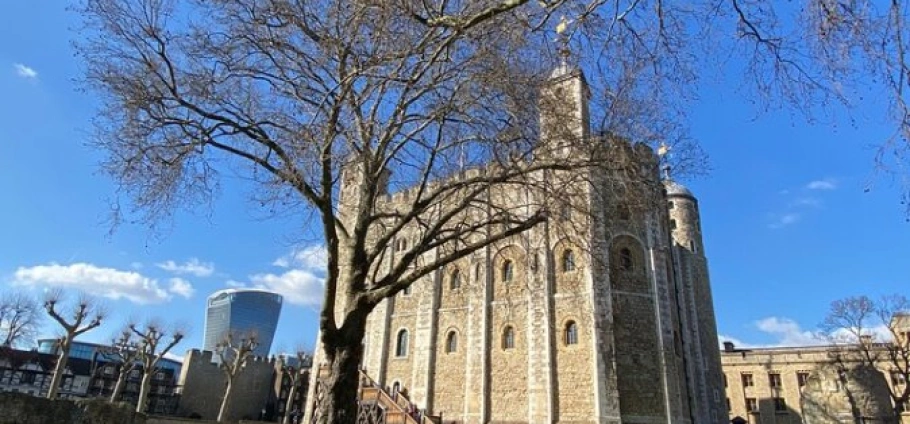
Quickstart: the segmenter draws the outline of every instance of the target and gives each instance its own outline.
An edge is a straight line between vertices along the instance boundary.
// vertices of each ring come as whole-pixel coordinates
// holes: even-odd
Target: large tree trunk
[[[61,344],[57,362],[47,395],[47,399],[56,399],[58,395],[60,385],[62,381],[67,364],[70,347],[69,335],[65,341]]]
[[[362,343],[365,331],[366,319],[365,315],[361,318],[348,317],[340,332],[341,337],[324,344],[330,371],[325,381],[325,396],[323,401],[322,416],[316,421],[321,424],[333,424],[352,423],[356,422],[358,389],[359,383],[359,366],[361,362],[363,353],[363,347]]]
[[[119,374],[110,398],[111,403],[117,402],[117,401],[121,394],[123,390],[127,376],[127,372],[121,371]]]
[[[137,412],[141,413],[145,412],[146,406],[146,402],[148,397],[152,375],[153,374],[146,369],[143,373],[143,377],[141,383],[139,396],[137,400],[136,411]]]
[[[224,422],[232,393],[233,385],[233,378],[229,378],[226,386],[224,396],[218,413],[217,422]]]

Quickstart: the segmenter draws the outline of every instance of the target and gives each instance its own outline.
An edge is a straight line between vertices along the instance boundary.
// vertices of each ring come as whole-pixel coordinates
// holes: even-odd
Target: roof
[[[214,292],[208,297],[211,299],[225,294],[246,293],[262,293],[269,294],[277,296],[281,296],[280,294],[267,290],[262,289],[250,288],[229,288]]]
[[[672,180],[665,180],[663,181],[667,194],[667,196],[672,197],[676,196],[689,197],[695,199],[694,194],[687,188],[681,184]]]

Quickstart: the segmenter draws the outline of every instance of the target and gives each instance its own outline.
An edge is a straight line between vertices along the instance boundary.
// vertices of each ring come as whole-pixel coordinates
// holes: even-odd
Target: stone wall
[[[203,419],[216,419],[223,397],[226,385],[226,379],[218,364],[213,362],[213,352],[192,349],[188,351],[181,371],[180,384],[182,390],[177,415],[184,417],[197,414]],[[251,359],[235,381],[231,401],[226,416],[226,420],[253,419],[259,417],[261,410],[266,407],[272,387],[274,372],[274,362],[260,358]]]
[[[50,400],[25,394],[4,392],[0,394],[0,424],[143,424],[147,422],[144,414],[137,414],[130,405],[120,403],[116,404],[111,404],[102,399],[82,400]]]

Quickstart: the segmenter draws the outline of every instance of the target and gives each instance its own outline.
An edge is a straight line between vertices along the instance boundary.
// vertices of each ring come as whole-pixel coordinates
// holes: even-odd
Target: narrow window
[[[507,326],[503,331],[502,340],[502,349],[513,349],[515,346],[515,339],[514,330],[511,326]]]
[[[502,281],[507,282],[511,281],[513,278],[513,264],[511,260],[506,260],[502,266]]]
[[[455,331],[451,331],[448,335],[446,341],[446,353],[453,353],[457,351],[457,335]]]
[[[397,338],[396,353],[396,357],[406,357],[408,349],[408,334],[407,330],[403,329],[399,331]]]
[[[575,270],[575,258],[573,250],[567,250],[563,253],[562,264],[562,272],[570,272]]]
[[[675,219],[671,219],[670,222],[670,229],[673,230],[677,229],[677,223]]]
[[[669,201],[668,204],[668,209],[674,209],[675,205],[676,204],[672,201]]]
[[[808,372],[798,372],[797,375],[798,385],[799,387],[803,387],[807,385],[809,374]]]
[[[458,269],[456,269],[451,273],[450,278],[450,289],[452,290],[456,290],[460,288],[461,284],[461,278],[460,273]]]
[[[574,321],[570,321],[566,324],[565,333],[565,345],[574,345],[578,343],[578,330],[577,325]]]
[[[758,411],[758,407],[757,402],[755,398],[745,398],[745,403],[746,411],[751,412],[757,413]]]
[[[777,398],[773,398],[774,402],[775,410],[777,412],[787,412],[787,406],[784,398],[776,397]]]
[[[741,374],[742,382],[743,387],[750,387],[754,386],[754,383],[752,374]]]
[[[779,373],[769,373],[769,384],[771,388],[780,388],[782,387],[782,383],[781,376]]]
[[[407,285],[403,290],[403,295],[407,296],[411,295],[412,291],[412,285]]]
[[[561,221],[567,221],[570,219],[571,215],[570,206],[567,204],[563,204],[560,206],[560,210],[559,217]]]
[[[481,268],[481,264],[477,264],[474,269],[474,278],[476,282],[480,282],[481,280],[481,272],[482,272]]]
[[[627,248],[622,248],[620,251],[620,265],[623,270],[630,271],[633,269],[633,262],[632,255],[631,251]]]

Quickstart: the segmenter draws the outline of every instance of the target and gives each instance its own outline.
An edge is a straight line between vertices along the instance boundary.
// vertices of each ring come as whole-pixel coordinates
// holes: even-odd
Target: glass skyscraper
[[[269,353],[280,313],[283,298],[280,294],[256,289],[226,289],[214,293],[208,297],[207,302],[204,339],[204,349],[214,351],[218,343],[222,341],[230,331],[239,337],[254,331],[258,336],[260,344],[254,351],[254,355],[266,357]]]

